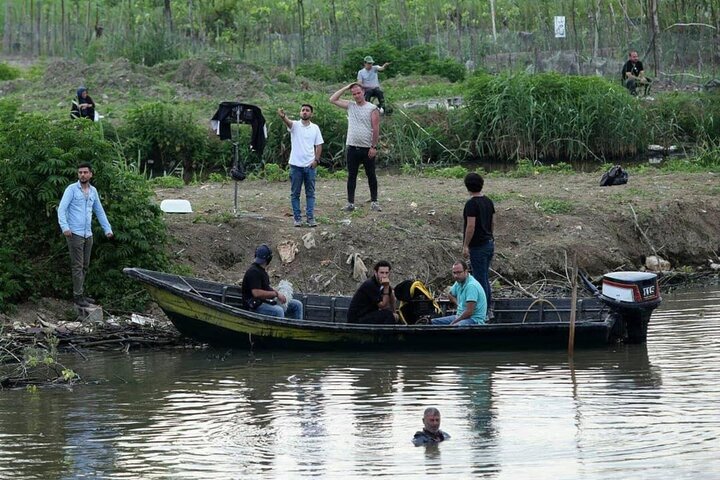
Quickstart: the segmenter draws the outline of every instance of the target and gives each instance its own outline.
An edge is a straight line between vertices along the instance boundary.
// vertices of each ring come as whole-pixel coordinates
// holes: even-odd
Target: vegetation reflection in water
[[[581,351],[570,361],[565,353],[509,352],[485,354],[394,354],[257,352],[253,357],[242,351],[170,352],[102,356],[82,365],[87,376],[98,383],[60,389],[4,392],[0,400],[0,474],[4,478],[101,476],[145,478],[336,477],[393,476],[407,478],[431,472],[444,476],[508,478],[604,478],[621,473],[657,479],[691,474],[710,479],[719,468],[717,439],[720,429],[716,406],[720,398],[718,367],[720,346],[720,291],[705,291],[702,295],[682,294],[669,299],[653,318],[648,345]],[[414,448],[409,440],[421,424],[422,409],[431,404],[442,411],[442,427],[454,437],[436,448]]]

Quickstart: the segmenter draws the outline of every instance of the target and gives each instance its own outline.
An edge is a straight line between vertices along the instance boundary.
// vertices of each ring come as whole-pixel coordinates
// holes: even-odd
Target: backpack
[[[623,170],[620,165],[615,165],[606,172],[603,175],[600,182],[600,186],[605,186],[622,185],[627,183],[629,176],[627,171]]]

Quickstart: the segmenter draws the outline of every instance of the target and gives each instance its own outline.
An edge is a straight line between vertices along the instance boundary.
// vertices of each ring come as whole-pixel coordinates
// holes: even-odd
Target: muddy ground
[[[169,247],[174,260],[190,267],[195,275],[225,282],[239,282],[252,259],[255,246],[267,242],[276,252],[269,270],[273,282],[288,278],[299,291],[350,295],[358,285],[346,260],[352,253],[359,253],[368,269],[381,258],[393,263],[393,281],[416,277],[438,290],[451,282],[450,264],[461,255],[462,207],[468,196],[461,180],[380,174],[379,181],[382,212],[371,211],[366,180],[359,178],[356,202],[360,209],[350,215],[340,210],[345,204],[345,181],[318,179],[316,217],[320,225],[316,228],[294,228],[287,182],[246,181],[239,183],[238,215],[233,214],[233,182],[205,184],[157,191],[157,199],[188,199],[195,211],[190,214],[166,214],[171,240]],[[632,176],[625,186],[598,187],[598,174],[538,175],[531,178],[488,177],[485,192],[496,201],[496,257],[493,264],[497,286],[516,281],[538,287],[565,283],[568,260],[576,255],[579,266],[595,276],[616,269],[642,269],[646,256],[656,253],[669,260],[675,269],[709,270],[710,262],[720,263],[720,178],[713,174],[664,174],[650,172]],[[282,263],[276,247],[285,241],[297,244],[298,251],[292,263]],[[302,238],[307,234],[313,235],[316,247],[307,249]]]

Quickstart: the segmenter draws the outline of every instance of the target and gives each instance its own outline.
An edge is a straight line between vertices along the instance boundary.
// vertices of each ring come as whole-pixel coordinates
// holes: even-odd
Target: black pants
[[[371,102],[372,97],[376,97],[378,100],[378,107],[383,109],[385,105],[384,94],[378,86],[374,88],[369,88],[365,90],[364,95],[365,101]]]
[[[375,158],[368,158],[369,148],[351,146],[347,146],[347,154],[346,156],[348,168],[347,195],[349,203],[354,203],[357,177],[361,163],[364,167],[368,182],[371,197],[371,201],[376,202],[378,197],[378,184],[375,169]]]
[[[362,324],[389,324],[391,325],[396,323],[393,313],[389,310],[378,310],[370,313],[358,319],[357,323]]]

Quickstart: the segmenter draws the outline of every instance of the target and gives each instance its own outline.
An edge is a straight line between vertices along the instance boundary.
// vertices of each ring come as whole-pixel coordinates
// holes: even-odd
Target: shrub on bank
[[[17,79],[20,75],[20,70],[4,63],[0,63],[0,81],[9,80]]]
[[[473,123],[473,141],[480,155],[503,160],[525,157],[534,160],[578,160],[622,157],[634,154],[647,144],[648,132],[645,123],[646,118],[641,105],[621,86],[598,77],[565,76],[553,73],[533,75],[524,74],[490,76],[485,74],[477,75],[468,81],[466,93],[467,112]]]
[[[164,253],[165,227],[160,210],[152,201],[153,193],[144,179],[130,169],[114,155],[111,145],[103,139],[97,124],[85,121],[50,120],[38,115],[20,114],[14,122],[0,125],[0,223],[3,227],[0,232],[0,309],[7,309],[10,304],[41,296],[71,297],[70,263],[66,242],[58,227],[57,208],[65,188],[77,179],[77,165],[81,162],[91,162],[94,168],[93,184],[97,187],[115,234],[115,240],[107,240],[97,222],[93,221],[95,243],[86,289],[89,295],[102,299],[106,307],[121,309],[139,305],[145,296],[131,295],[139,290],[137,285],[122,274],[122,268],[132,266],[160,269],[167,268],[168,262]]]
[[[698,142],[716,141],[720,140],[720,94],[703,92],[673,92],[657,96],[656,101],[650,103],[646,106],[650,122],[653,127],[652,143],[664,144],[681,141]]]

